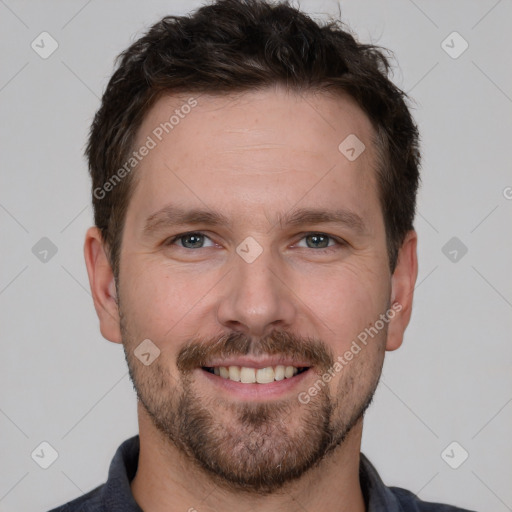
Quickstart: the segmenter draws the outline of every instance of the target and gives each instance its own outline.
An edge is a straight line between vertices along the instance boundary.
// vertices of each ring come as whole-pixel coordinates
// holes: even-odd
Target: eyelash
[[[319,235],[327,238],[335,242],[336,245],[323,248],[313,249],[315,248],[308,248],[314,250],[317,252],[330,252],[348,244],[345,241],[336,237],[320,232],[309,232],[305,233],[299,241],[309,236],[314,235]],[[171,238],[164,242],[164,245],[169,246],[173,245],[177,241],[188,236],[193,235],[200,235],[205,237],[209,239],[213,242],[209,236],[202,232],[198,231],[188,232],[179,234]],[[203,249],[205,247],[200,247],[196,249],[192,249],[184,247],[179,247],[191,251],[199,249]]]

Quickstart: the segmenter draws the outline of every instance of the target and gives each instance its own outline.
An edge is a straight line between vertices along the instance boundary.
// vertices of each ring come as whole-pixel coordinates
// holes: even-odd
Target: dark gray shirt
[[[110,466],[107,483],[101,485],[84,495],[60,507],[54,509],[49,512],[142,512],[131,492],[130,483],[137,471],[139,448],[139,436],[137,435],[123,442],[115,454]],[[422,501],[409,491],[399,488],[385,486],[374,467],[365,456],[361,453],[360,466],[360,481],[367,512],[471,512],[452,506]]]

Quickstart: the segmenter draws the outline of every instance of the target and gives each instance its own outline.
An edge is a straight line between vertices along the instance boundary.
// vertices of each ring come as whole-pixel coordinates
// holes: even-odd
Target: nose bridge
[[[238,246],[232,262],[233,270],[230,274],[228,284],[218,309],[218,318],[219,322],[233,329],[257,336],[263,336],[278,325],[282,327],[290,325],[294,321],[295,308],[291,291],[283,282],[284,272],[279,257],[268,247],[264,247],[249,237]]]

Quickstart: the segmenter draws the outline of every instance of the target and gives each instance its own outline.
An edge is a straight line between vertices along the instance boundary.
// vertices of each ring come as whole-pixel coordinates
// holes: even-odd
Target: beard
[[[157,430],[193,464],[208,475],[218,485],[227,489],[268,495],[297,479],[319,464],[336,448],[341,445],[371,403],[379,380],[383,362],[384,344],[376,343],[377,348],[367,347],[368,356],[355,359],[343,370],[336,391],[332,394],[326,385],[306,404],[300,403],[295,395],[291,398],[256,403],[231,401],[200,392],[195,385],[194,372],[213,356],[279,354],[309,361],[320,375],[333,366],[335,358],[323,342],[310,338],[300,338],[283,331],[275,331],[256,342],[242,333],[232,333],[209,340],[189,340],[179,352],[176,362],[180,378],[174,377],[169,370],[171,365],[160,356],[149,366],[142,365],[132,352],[138,343],[129,333],[121,314],[123,345],[131,379],[138,398]]]

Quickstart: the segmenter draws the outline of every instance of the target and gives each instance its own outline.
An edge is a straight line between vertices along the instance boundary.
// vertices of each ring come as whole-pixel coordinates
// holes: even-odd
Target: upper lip
[[[294,358],[279,356],[274,356],[262,358],[258,358],[245,356],[239,357],[235,356],[221,359],[213,359],[202,366],[207,367],[221,367],[219,366],[227,367],[232,366],[249,367],[259,369],[269,367],[274,367],[279,365],[286,366],[293,366],[298,368],[311,367],[312,365],[306,361],[293,359]]]

